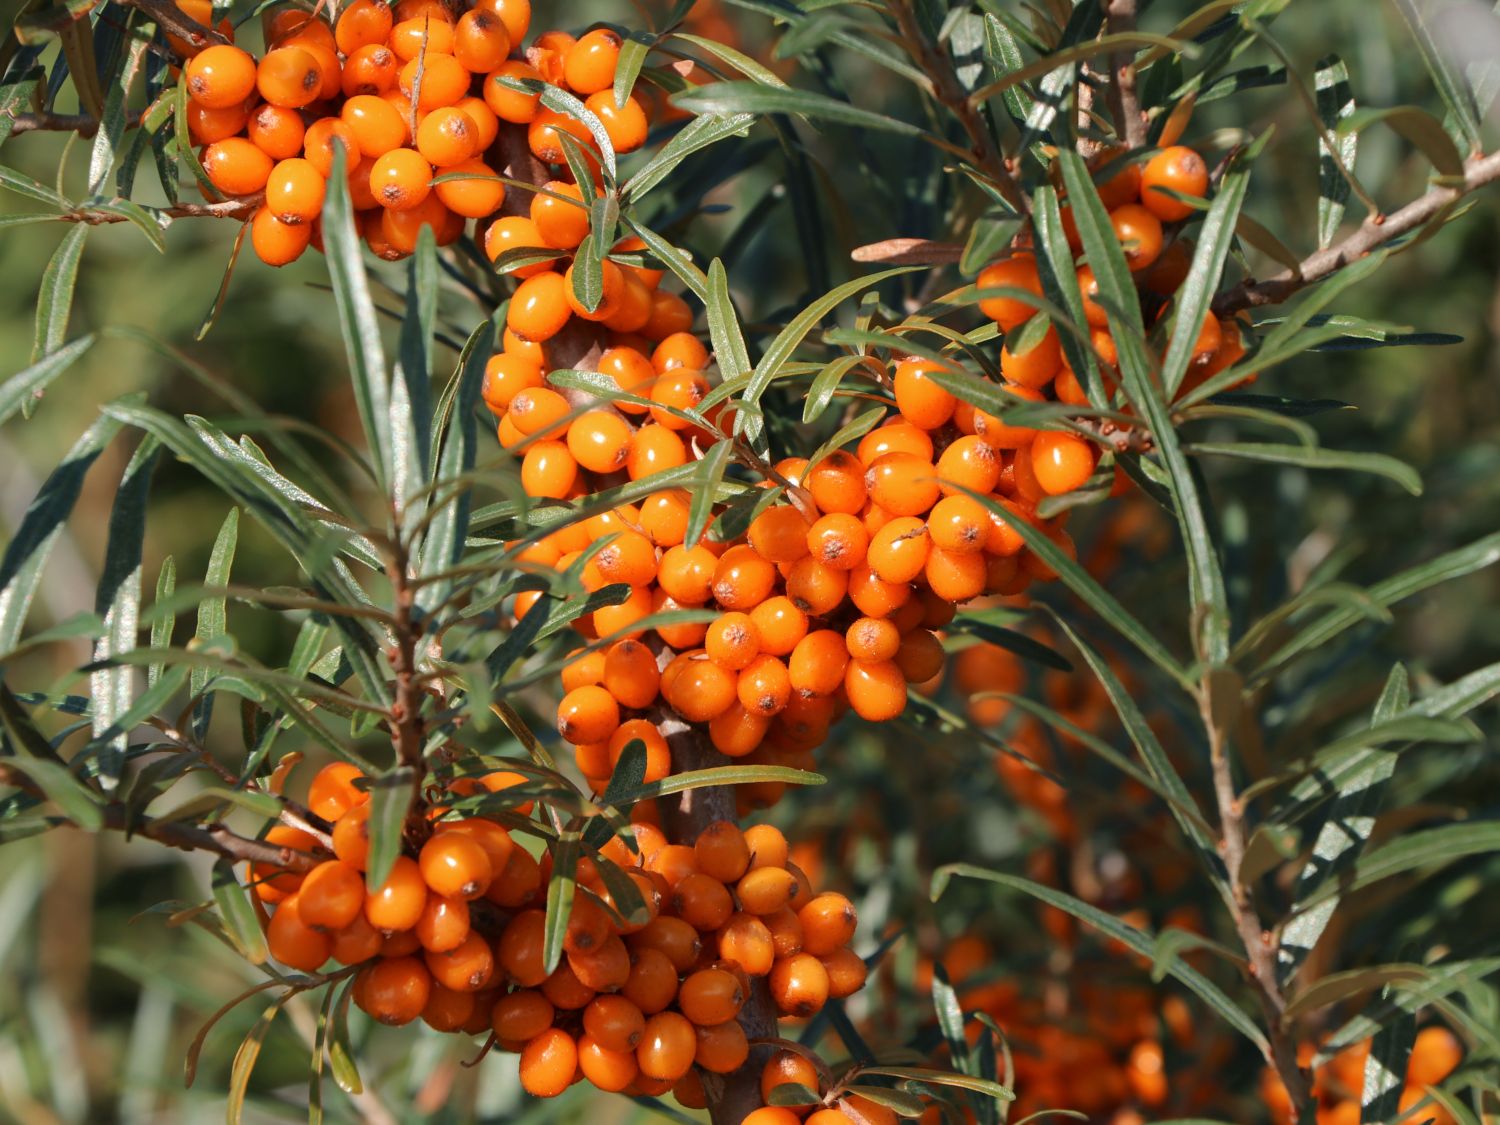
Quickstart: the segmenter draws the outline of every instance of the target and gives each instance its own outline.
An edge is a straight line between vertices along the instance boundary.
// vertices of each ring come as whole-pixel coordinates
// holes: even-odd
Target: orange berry
[[[442,951],[428,950],[424,956],[424,963],[436,982],[454,991],[473,992],[483,988],[492,980],[495,965],[493,949],[482,935],[471,930],[456,946]]]
[[[385,44],[394,23],[391,7],[382,0],[354,0],[340,12],[334,27],[334,36],[338,50],[346,55],[351,55],[364,46]]]
[[[1121,245],[1127,264],[1132,272],[1138,272],[1146,269],[1156,261],[1162,251],[1163,237],[1160,220],[1148,209],[1137,204],[1125,204],[1110,211],[1110,222]]]
[[[571,315],[567,299],[567,285],[562,274],[552,271],[538,273],[524,280],[513,295],[508,309],[507,326],[518,335],[527,340],[546,340],[557,334],[567,323]]]
[[[520,45],[525,37],[531,21],[531,0],[478,0],[475,6],[494,13],[500,18],[513,45]]]
[[[501,120],[515,124],[530,124],[540,112],[540,95],[514,89],[504,84],[505,79],[529,81],[542,81],[542,75],[528,63],[512,59],[503,63],[487,76],[483,85],[483,96],[486,103]],[[511,42],[519,42],[513,37]]]
[[[485,252],[492,262],[497,261],[507,250],[543,248],[545,244],[531,219],[523,216],[504,216],[489,225],[485,234]],[[520,278],[525,278],[551,270],[551,260],[543,260],[524,265],[513,266],[501,271]],[[508,345],[506,351],[513,350]]]
[[[767,598],[751,610],[750,617],[754,625],[761,652],[778,657],[788,656],[806,635],[808,630],[808,616],[790,598],[783,596]]]
[[[745,1000],[745,993],[738,978],[731,972],[718,968],[709,968],[695,972],[684,979],[680,987],[677,1002],[680,1011],[693,1023],[700,1026],[711,1026],[735,1019]]]
[[[270,50],[261,59],[256,69],[255,86],[265,102],[287,108],[301,108],[320,98],[323,82],[323,70],[316,55],[302,46],[285,46]]]
[[[900,414],[913,424],[927,430],[937,429],[951,417],[957,402],[955,396],[935,382],[930,376],[932,372],[950,371],[948,367],[924,359],[910,358],[897,364],[894,379],[894,394]]]
[[[330,935],[332,941],[331,956],[342,965],[352,965],[367,961],[380,953],[383,943],[383,935],[371,925],[361,912],[349,924]]]
[[[579,185],[553,180],[543,185],[543,189],[533,194],[530,206],[530,217],[543,244],[560,249],[571,249],[577,247],[589,232],[590,214]]]
[[[272,915],[266,934],[268,947],[272,957],[291,968],[312,973],[328,960],[332,951],[332,938],[327,934],[308,925],[301,917],[300,893],[284,901]]]
[[[529,1041],[521,1053],[519,1074],[523,1088],[535,1097],[556,1097],[565,1091],[572,1082],[579,1060],[577,1045],[569,1033],[551,1026]]]
[[[226,195],[235,196],[249,195],[259,192],[265,187],[273,167],[273,160],[264,152],[244,137],[230,137],[208,146],[202,153],[201,162],[213,186]]]
[[[781,1050],[771,1057],[762,1069],[760,1077],[760,1090],[763,1101],[769,1103],[776,1087],[783,1085],[800,1085],[816,1094],[821,1093],[822,1087],[818,1071],[813,1062],[804,1055],[788,1050]],[[775,1122],[765,1122],[764,1125],[780,1125]]]
[[[627,97],[623,107],[617,106],[611,89],[606,88],[591,95],[585,101],[585,107],[599,119],[615,151],[622,154],[634,151],[645,143],[649,127],[649,121],[645,109],[635,97]]]
[[[553,1006],[540,992],[532,989],[520,989],[509,993],[497,1000],[492,1011],[492,1027],[499,1039],[510,1042],[526,1041],[535,1038],[552,1025],[554,1014]]]
[[[631,956],[632,961],[630,975],[620,994],[648,1016],[666,1008],[675,996],[678,986],[678,971],[669,957],[660,949],[647,947],[632,947]]]
[[[465,69],[476,74],[486,74],[502,66],[511,52],[513,44],[505,24],[496,14],[477,7],[460,17],[454,29],[451,52]]]
[[[753,520],[748,528],[747,537],[751,547],[764,558],[773,563],[782,564],[792,563],[808,553],[809,523],[794,505],[775,505],[768,508]]]
[[[613,83],[622,43],[621,37],[615,31],[600,28],[590,32],[578,40],[568,51],[565,59],[563,76],[566,83],[573,91],[585,96],[609,89]]]
[[[366,918],[378,929],[386,931],[410,930],[421,917],[428,893],[427,885],[416,861],[407,856],[398,856],[386,881],[379,888],[367,890],[364,908]]]
[[[1017,254],[990,265],[980,272],[975,283],[977,289],[1006,288],[1026,290],[1038,297],[1042,294],[1041,283],[1034,258],[1029,254]],[[1006,332],[1027,321],[1037,310],[1036,304],[1018,296],[996,296],[979,300],[979,309]]]
[[[751,869],[736,885],[736,895],[745,913],[760,916],[770,914],[783,908],[790,902],[796,888],[796,879],[785,868],[753,865]]]
[[[676,916],[701,932],[716,930],[725,923],[733,912],[733,904],[730,894],[721,881],[696,870],[683,876],[673,888],[671,903]]]
[[[433,190],[444,205],[455,214],[467,218],[481,218],[494,212],[504,201],[505,187],[494,178],[497,173],[480,159],[473,158],[443,169],[444,176],[449,177],[463,174],[462,178],[446,179],[433,185]]]
[[[431,997],[432,977],[420,960],[412,956],[398,956],[381,959],[360,972],[357,977],[354,995],[360,1007],[378,1021],[390,1025],[410,1023],[421,1015]]]
[[[564,696],[558,707],[558,730],[565,740],[576,745],[609,740],[620,724],[618,703],[603,686],[590,685],[575,689]]]
[[[1007,343],[1001,350],[1001,372],[1010,382],[1039,390],[1053,380],[1062,364],[1061,345],[1055,328],[1049,326],[1041,338],[1028,349],[1018,354],[1011,352]]]
[[[907,694],[906,682],[897,665],[892,661],[866,663],[858,660],[850,660],[845,673],[845,689],[852,707],[860,717],[873,722],[887,721],[900,715],[905,709]]]
[[[1201,198],[1206,195],[1209,184],[1208,168],[1202,157],[1193,149],[1182,146],[1173,146],[1162,150],[1150,159],[1141,170],[1141,203],[1158,218],[1164,221],[1177,221],[1188,217],[1195,210],[1191,205],[1167,195],[1165,191],[1173,191],[1185,196]]]
[[[241,48],[225,44],[215,44],[205,48],[184,64],[188,93],[193,100],[207,109],[225,109],[242,104],[256,88],[257,67],[254,58]]]
[[[566,445],[561,441],[544,440],[531,444],[524,455],[521,472],[523,488],[527,495],[540,498],[565,499],[570,495],[577,479],[577,463]]]
[[[749,713],[767,718],[780,712],[790,699],[791,687],[787,666],[773,655],[762,655],[755,658],[739,675],[736,687],[739,703]]]
[[[435,952],[443,952],[456,948],[463,942],[470,932],[470,915],[467,902],[462,898],[430,894],[427,899],[423,912],[414,929],[417,938],[423,948]]]
[[[656,700],[660,677],[654,656],[644,644],[632,639],[624,639],[611,646],[605,655],[602,684],[623,707],[642,710]]]
[[[432,168],[418,151],[407,148],[395,148],[377,157],[372,164],[369,175],[370,191],[381,207],[391,210],[410,210],[420,205],[428,196],[431,189]]]
[[[190,99],[187,104],[187,116],[189,135],[194,144],[207,145],[236,135],[246,128],[248,115],[244,102],[237,103],[225,108],[210,108]],[[274,110],[276,107],[262,107]]]
[[[693,1025],[683,1016],[675,1012],[663,1011],[655,1014],[646,1020],[641,1040],[636,1049],[636,1057],[641,1072],[649,1077],[671,1081],[681,1078],[693,1064],[697,1046]]]
[[[361,915],[365,898],[365,891],[361,874],[357,869],[338,860],[331,860],[320,864],[307,874],[296,896],[298,915],[305,926],[322,931],[338,930],[351,924]]]
[[[1082,486],[1093,473],[1097,459],[1095,448],[1090,442],[1073,434],[1055,431],[1044,431],[1038,433],[1029,450],[1029,460],[1037,481],[1048,494],[1059,495],[1073,491]]]
[[[588,1035],[606,1049],[614,1051],[633,1051],[640,1041],[644,1031],[645,1018],[640,1008],[627,998],[616,995],[600,995],[590,1002],[583,1012],[583,1028]]]
[[[871,539],[867,556],[869,569],[883,582],[901,584],[914,580],[922,571],[931,548],[930,532],[927,523],[915,515],[894,517],[879,529]],[[884,616],[882,613],[868,616]]]
[[[444,13],[440,16],[435,13],[407,16],[394,25],[386,40],[392,49],[403,61],[413,60],[424,54],[429,58],[452,54],[454,39],[454,29]]]
[[[726,1074],[734,1071],[744,1064],[749,1055],[749,1042],[743,1026],[734,1019],[716,1025],[696,1027],[697,1045],[695,1060],[697,1066],[712,1073]]]
[[[709,354],[703,344],[688,331],[683,330],[662,337],[651,357],[653,365],[659,373],[664,374],[675,368],[684,368],[692,372],[701,372],[709,363]]]
[[[701,831],[693,846],[700,871],[722,883],[732,882],[740,878],[750,866],[750,851],[743,832],[731,821],[716,821]]]
[[[650,413],[656,423],[674,431],[684,430],[694,423],[677,412],[694,411],[709,389],[709,384],[700,371],[683,367],[670,369],[659,377],[653,385],[649,396],[652,401],[661,405],[652,407]]]
[[[266,206],[283,223],[310,222],[318,217],[321,211],[327,182],[308,160],[298,158],[281,160],[272,170],[266,185]]]
[[[566,162],[567,145],[559,138],[563,134],[570,136],[587,152],[595,151],[595,143],[588,129],[581,121],[569,115],[542,108],[538,112],[528,127],[528,144],[535,158],[547,164],[562,164]]]
[[[416,149],[428,163],[438,168],[444,168],[465,162],[473,156],[479,143],[478,129],[471,117],[462,110],[450,105],[433,110],[421,120],[416,133]]]
[[[922,514],[932,507],[941,494],[934,465],[930,461],[912,453],[893,452],[876,459],[867,470],[866,485],[872,500],[892,516],[914,516]]]
[[[844,896],[835,892],[825,892],[814,897],[797,912],[803,935],[803,950],[816,956],[826,956],[853,939],[857,923],[857,915],[853,904]]]
[[[779,960],[773,968],[768,981],[773,1001],[783,1013],[803,1018],[816,1014],[827,1001],[829,994],[829,980],[827,971],[817,957],[804,952]]]
[[[578,1066],[580,1071],[596,1088],[608,1092],[624,1091],[635,1079],[638,1073],[637,1061],[634,1052],[608,1049],[587,1033],[578,1040]]]
[[[482,896],[493,876],[488,854],[478,841],[466,834],[447,832],[433,835],[422,848],[418,857],[421,874],[431,892],[441,896],[471,900]]]
[[[983,549],[989,535],[990,521],[988,510],[976,500],[966,495],[947,496],[937,503],[927,517],[927,526],[933,546],[958,553],[977,552]]]
[[[640,332],[651,340],[662,341],[675,336],[689,334],[694,318],[691,308],[681,296],[661,290],[652,292],[650,316]]]
[[[737,671],[749,665],[761,651],[760,640],[753,621],[749,614],[733,611],[722,615],[709,625],[705,640],[705,646],[708,656],[715,662],[726,669]]]

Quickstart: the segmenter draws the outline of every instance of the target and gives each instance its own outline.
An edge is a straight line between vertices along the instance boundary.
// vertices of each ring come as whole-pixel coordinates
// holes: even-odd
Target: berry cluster
[[[1173,227],[1196,211],[1188,199],[1202,199],[1209,189],[1210,173],[1201,155],[1189,147],[1171,144],[1141,163],[1129,163],[1099,184],[1099,192],[1128,265],[1136,279],[1144,310],[1159,319],[1171,313],[1172,298],[1186,279],[1194,246]],[[1000,364],[1007,391],[1023,401],[1045,402],[1048,388],[1057,402],[1082,407],[1089,405],[1087,394],[1066,358],[1054,326],[1020,349],[1002,348]],[[1047,431],[1030,444],[1030,468],[1047,492],[1062,492],[1078,486],[1094,469],[1091,446],[1075,434]],[[1208,315],[1192,350],[1191,366],[1179,393],[1187,392],[1237,361],[1247,352],[1242,329],[1235,320]],[[1101,366],[1105,387],[1112,394],[1118,386],[1117,353],[1092,267],[1084,263],[1076,271],[1092,348]],[[983,269],[975,282],[980,289],[1010,287],[1043,295],[1035,256],[1024,249]],[[997,296],[981,300],[978,307],[1008,335],[1033,318],[1038,308],[1019,296]],[[1070,206],[1063,207],[1062,218],[1069,245],[1076,255],[1083,247]]]
[[[761,824],[742,830],[728,821],[709,824],[692,844],[670,843],[641,806],[634,828],[636,854],[617,836],[599,854],[632,882],[645,909],[621,913],[594,859],[580,859],[560,963],[550,972],[544,962],[545,900],[551,857],[537,861],[499,824],[482,816],[434,820],[431,835],[411,854],[402,854],[379,889],[366,888],[369,803],[357,768],[336,763],[321,770],[309,789],[309,810],[332,823],[333,856],[303,874],[280,868],[255,867],[251,880],[260,901],[272,907],[266,934],[271,955],[291,968],[313,973],[330,960],[358,968],[352,994],[357,1006],[385,1024],[400,1025],[420,1018],[436,1030],[490,1036],[501,1049],[520,1052],[522,1085],[535,1096],[556,1096],[581,1076],[603,1090],[658,1095],[674,1089],[684,1104],[703,1105],[697,1068],[720,1074],[745,1063],[751,1046],[737,1017],[759,978],[780,1013],[802,1019],[864,986],[867,966],[849,947],[857,922],[850,900],[836,893],[814,894],[778,829]],[[449,791],[459,795],[514,786],[520,776],[503,772],[453,782]],[[265,839],[281,847],[314,853],[318,841],[300,829],[277,824]]]
[[[258,58],[232,43],[208,46],[184,62],[188,130],[210,184],[226,197],[266,196],[251,222],[251,245],[262,260],[276,267],[296,260],[310,244],[321,249],[318,222],[337,144],[345,150],[347,181],[363,237],[376,255],[394,260],[412,252],[422,227],[430,227],[441,246],[460,238],[469,219],[485,220],[503,205],[506,188],[496,175],[508,162],[493,147],[502,128],[523,128],[531,154],[546,165],[565,165],[568,154],[560,133],[576,139],[583,153],[597,158],[598,142],[579,116],[542,107],[540,93],[516,83],[545,82],[577,96],[620,154],[643,145],[651,118],[645,101],[632,94],[619,103],[612,88],[622,39],[604,27],[577,38],[563,31],[545,31],[520,56],[531,19],[530,0],[481,0],[460,15],[442,0],[352,0],[332,23],[299,8],[274,8],[264,16],[266,51]],[[559,178],[534,197],[531,223],[517,214],[485,232],[492,257],[512,244],[571,250],[582,239],[569,234],[588,216],[578,187]],[[606,262],[606,305],[619,304],[619,269]],[[181,0],[185,10],[202,0]]]

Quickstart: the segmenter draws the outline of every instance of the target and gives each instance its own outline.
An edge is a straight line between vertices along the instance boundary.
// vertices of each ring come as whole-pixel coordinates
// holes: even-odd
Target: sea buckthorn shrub
[[[57,426],[67,451],[17,515],[0,566],[0,839],[19,857],[0,889],[36,963],[5,977],[25,1015],[1,1020],[1,1093],[25,1117],[136,1117],[295,1112],[376,1120],[616,1113],[586,1099],[624,1094],[649,1114],[702,1113],[717,1125],[998,1123],[1067,1112],[1091,1121],[1477,1121],[1494,1107],[1493,765],[1478,752],[1497,686],[1482,596],[1433,592],[1496,561],[1479,394],[1391,403],[1344,374],[1414,362],[1374,348],[1454,341],[1365,313],[1427,321],[1405,292],[1354,304],[1354,282],[1432,270],[1434,237],[1500,175],[1483,127],[1494,75],[1454,62],[1420,6],[1400,5],[1418,44],[1377,79],[1281,31],[1311,17],[1284,4],[1046,3],[578,7],[513,0],[356,0],[331,6],[105,0],[20,14],[0,85],[1,185],[40,209],[5,216],[5,229],[68,224],[36,287],[32,356],[0,389],[23,462]],[[99,837],[201,854],[171,889],[110,870],[95,901],[132,904],[135,927],[75,920]],[[175,228],[205,218],[237,224],[225,277],[191,346],[158,338],[203,282]],[[148,284],[83,282],[109,225],[165,251]],[[193,391],[111,367],[108,396],[58,390],[127,344],[194,378]],[[128,1031],[80,1042],[121,973],[145,982]],[[1392,416],[1419,421],[1443,504],[1401,500],[1422,485]],[[193,1094],[167,1107],[151,1067],[180,1044]],[[275,401],[245,391],[248,355],[274,357]],[[64,617],[81,579],[97,564],[92,611]],[[119,1092],[77,1095],[104,1073],[125,1074]],[[204,1007],[183,1035],[161,1006]]]

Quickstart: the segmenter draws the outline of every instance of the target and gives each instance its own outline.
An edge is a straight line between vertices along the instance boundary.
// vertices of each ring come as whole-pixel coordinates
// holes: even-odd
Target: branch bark
[[[1248,886],[1239,876],[1248,843],[1243,806],[1235,790],[1232,765],[1229,757],[1226,732],[1233,725],[1230,717],[1216,712],[1213,685],[1211,675],[1205,677],[1199,691],[1200,714],[1208,735],[1214,788],[1222,838],[1221,846],[1233,901],[1232,917],[1248,958],[1250,982],[1258,1000],[1266,1026],[1271,1062],[1288,1092],[1297,1121],[1311,1101],[1311,1078],[1298,1062],[1296,1041],[1285,1024],[1286,1000],[1276,972],[1274,941],[1263,929]]]
[[[748,999],[737,1017],[752,1045],[747,1061],[739,1069],[724,1075],[700,1072],[713,1125],[737,1125],[762,1104],[758,1077],[775,1048],[764,1040],[774,1039],[778,1033],[777,1011],[764,978],[753,978]],[[662,807],[663,828],[671,841],[691,844],[703,829],[719,820],[736,820],[736,805],[732,786],[715,786],[687,791]],[[658,725],[670,747],[674,773],[727,765],[733,761],[711,745],[701,730],[668,713],[658,718]]]
[[[252,196],[235,198],[216,203],[202,204],[181,204],[169,207],[149,209],[150,213],[175,218],[209,218],[232,219],[241,221],[248,220],[263,203],[264,197],[261,192]],[[102,225],[130,221],[124,214],[94,210],[85,207],[74,211],[59,214],[55,217],[62,222],[83,223],[89,225]]]
[[[1214,302],[1214,311],[1223,317],[1242,310],[1278,303],[1285,300],[1303,288],[1366,256],[1386,243],[1415,230],[1477,189],[1500,179],[1500,152],[1472,159],[1466,163],[1463,185],[1434,187],[1422,196],[1390,215],[1374,215],[1366,219],[1359,229],[1340,242],[1306,257],[1295,270],[1287,269],[1262,281],[1248,280],[1220,295]]]
[[[1109,88],[1109,97],[1116,126],[1127,148],[1133,150],[1142,147],[1146,141],[1145,120],[1141,112],[1136,86],[1136,73],[1131,50],[1123,49],[1110,54],[1112,78]],[[1136,0],[1110,0],[1106,12],[1109,34],[1134,32],[1136,24],[1137,8]]]

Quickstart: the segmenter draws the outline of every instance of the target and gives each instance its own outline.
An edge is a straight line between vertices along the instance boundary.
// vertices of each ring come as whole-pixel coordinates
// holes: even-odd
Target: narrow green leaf
[[[214,865],[212,881],[214,899],[227,932],[250,963],[258,965],[264,962],[269,954],[265,938],[245,887],[238,882],[232,860],[221,858]]]
[[[126,126],[126,103],[149,44],[148,38],[137,36],[130,40],[127,51],[117,71],[109,80],[109,88],[92,148],[88,178],[88,191],[91,196],[100,196],[113,167]]]
[[[227,1125],[240,1125],[244,1101],[247,1094],[249,1081],[265,1040],[275,1020],[284,1005],[295,993],[289,990],[268,1006],[239,1045],[232,1062],[227,1091],[226,1117]]]
[[[97,420],[76,442],[57,469],[52,472],[27,510],[0,559],[0,652],[12,651],[19,642],[31,602],[40,583],[49,556],[81,491],[85,475],[104,448],[120,430],[121,422],[107,415]]]
[[[102,826],[103,816],[96,795],[64,765],[8,685],[0,680],[0,718],[11,752],[6,759],[6,765],[27,776],[75,824],[87,832],[99,832]]]
[[[174,556],[168,555],[163,561],[158,577],[153,605],[153,616],[150,645],[154,648],[170,647],[176,622],[175,613],[160,612],[160,606],[172,598],[176,585],[176,569]],[[155,685],[160,678],[165,666],[160,663],[154,663],[148,667],[148,687]]]
[[[1325,884],[1299,905],[1298,915],[1337,895],[1346,895],[1387,878],[1417,870],[1436,867],[1470,856],[1486,854],[1500,850],[1500,821],[1455,823],[1409,834],[1365,854],[1355,863],[1350,877],[1333,885]]]
[[[0,384],[0,425],[19,411],[25,418],[30,418],[41,400],[46,387],[92,346],[96,337],[90,334],[66,344]]]
[[[690,504],[688,524],[684,543],[697,544],[708,525],[720,482],[732,450],[732,442],[721,441],[714,444],[698,463]]]
[[[1421,495],[1423,489],[1420,474],[1403,462],[1387,454],[1343,451],[1272,443],[1236,442],[1232,443],[1192,443],[1184,447],[1187,452],[1201,456],[1220,456],[1323,470],[1350,470],[1375,474],[1396,482],[1413,495]]]
[[[1324,976],[1307,988],[1298,992],[1290,998],[1286,1010],[1287,1019],[1297,1019],[1320,1011],[1356,995],[1385,985],[1393,981],[1418,981],[1427,979],[1430,974],[1423,966],[1415,964],[1390,964],[1343,971]]]
[[[790,114],[848,127],[886,132],[907,136],[922,136],[922,130],[908,122],[857,107],[845,101],[825,95],[788,87],[773,87],[752,81],[725,81],[692,88],[672,96],[672,102],[679,108],[695,114],[726,115],[740,113],[750,113],[759,115]]]
[[[383,777],[374,780],[370,789],[370,813],[367,829],[370,841],[365,884],[372,892],[384,885],[402,849],[405,822],[414,797],[413,776],[409,769],[401,767]]]
[[[159,459],[161,445],[148,435],[133,454],[116,493],[110,519],[104,565],[96,593],[95,612],[104,619],[106,631],[93,650],[96,663],[135,648],[140,614],[142,552],[151,479]],[[132,706],[134,673],[130,667],[101,668],[90,675],[90,690],[94,705],[93,730],[99,761],[99,781],[107,793],[119,783],[128,731],[115,729],[116,720]]]
[[[1330,245],[1340,225],[1350,192],[1348,183],[1339,172],[1339,161],[1346,168],[1353,167],[1357,156],[1358,137],[1356,133],[1337,134],[1338,125],[1356,109],[1347,66],[1337,54],[1330,54],[1318,62],[1314,80],[1315,93],[1320,119],[1328,135],[1338,136],[1338,163],[1323,137],[1319,137],[1319,182],[1318,245],[1321,250]]]
[[[746,402],[756,405],[780,369],[815,326],[843,301],[878,285],[891,278],[912,272],[920,267],[900,267],[847,282],[813,300],[781,330],[765,350],[755,368],[743,397]],[[752,441],[760,435],[763,419],[741,414],[744,424],[741,428]],[[714,275],[711,267],[711,285]]]
[[[577,891],[576,874],[581,851],[581,834],[575,827],[562,833],[552,852],[553,868],[546,894],[544,922],[543,968],[549,975],[560,963],[564,951],[563,946]]]
[[[355,229],[342,148],[337,145],[322,217],[322,226],[326,255],[353,384],[354,395],[377,476],[383,488],[388,488],[393,476],[393,457],[387,370],[378,322],[370,292],[363,259],[364,246]]]
[[[397,363],[390,385],[388,431],[392,442],[391,497],[398,520],[403,523],[420,521],[426,503],[427,467],[430,462],[431,412],[430,376],[432,365],[438,289],[437,248],[431,226],[421,227],[415,251],[406,262],[406,300],[399,341]]]
[[[238,538],[239,508],[231,508],[214,542],[204,582],[207,587],[223,587],[229,584],[233,561]],[[199,603],[195,633],[196,642],[203,644],[222,636],[227,632],[227,602],[223,596],[210,596]],[[192,718],[195,737],[202,739],[206,733],[212,712],[212,695],[199,699],[195,706]],[[208,687],[210,672],[204,668],[193,668],[190,681],[190,694],[196,698]]]
[[[1191,682],[1182,668],[1155,636],[1081,566],[1067,555],[1038,528],[1021,518],[994,498],[957,486],[1015,530],[1034,554],[1057,573],[1067,587],[1096,612],[1123,637],[1134,645],[1149,659],[1185,688],[1190,688]]]
[[[338,1000],[332,1005],[328,1039],[330,1067],[336,1083],[346,1094],[358,1094],[363,1092],[363,1085],[358,1070],[348,1028],[348,1014],[354,981],[352,977],[338,986]]]
[[[1394,0],[1397,9],[1407,24],[1435,86],[1457,125],[1470,151],[1479,152],[1484,151],[1480,120],[1471,91],[1447,53],[1436,40],[1426,14],[1415,0]]]
[[[667,178],[686,157],[731,136],[744,135],[756,116],[750,113],[707,114],[696,117],[681,130],[626,182],[622,189],[623,195],[633,202],[637,201]]]
[[[710,54],[752,80],[765,86],[780,89],[788,89],[787,85],[779,76],[750,57],[734,48],[707,38],[682,32],[674,32],[669,38],[686,42]]]
[[[1115,917],[1072,896],[1031,880],[961,863],[940,867],[933,877],[932,899],[938,899],[954,876],[984,880],[1025,893],[1068,913],[1147,958],[1153,956],[1154,938],[1148,931],[1122,922]],[[1253,1020],[1211,981],[1196,970],[1179,960],[1169,966],[1168,973],[1187,987],[1260,1050],[1264,1055],[1269,1053],[1269,1045],[1263,1033]]]
[[[1168,401],[1173,400],[1188,370],[1196,343],[1224,270],[1235,235],[1237,221],[1246,196],[1249,176],[1248,161],[1238,161],[1225,176],[1198,233],[1198,240],[1186,278],[1173,298],[1175,321],[1163,362],[1161,377]]]
[[[822,785],[828,779],[820,774],[782,766],[723,766],[679,773],[657,782],[648,783],[622,795],[619,804],[628,805],[647,799],[710,786],[750,784],[767,781],[798,785]]]
[[[625,37],[621,45],[612,89],[615,107],[623,109],[633,90],[642,67],[653,45],[653,41],[637,34],[630,34]]]
[[[84,240],[89,230],[86,224],[79,223],[72,226],[50,259],[44,271],[37,296],[34,337],[31,358],[32,365],[59,350],[65,341]]]

